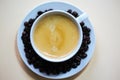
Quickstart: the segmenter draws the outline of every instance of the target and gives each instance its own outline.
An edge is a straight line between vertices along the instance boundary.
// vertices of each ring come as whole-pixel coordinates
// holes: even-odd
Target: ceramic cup
[[[73,57],[78,51],[81,46],[83,37],[82,27],[81,29],[80,22],[81,22],[88,17],[86,14],[87,13],[84,13],[80,15],[76,18],[74,16],[67,12],[62,10],[52,10],[47,12],[46,12],[39,16],[35,21],[32,26],[30,33],[30,40],[33,48],[38,55],[45,60],[52,62],[62,62],[67,60]],[[33,35],[37,24],[40,20],[46,16],[51,15],[51,14],[54,15],[54,14],[58,14],[63,15],[67,17],[74,22],[78,30],[79,36],[80,36],[78,42],[77,46],[69,53],[69,55],[65,56],[67,57],[59,58],[53,58],[46,56],[39,50],[38,49],[35,45],[33,38]]]

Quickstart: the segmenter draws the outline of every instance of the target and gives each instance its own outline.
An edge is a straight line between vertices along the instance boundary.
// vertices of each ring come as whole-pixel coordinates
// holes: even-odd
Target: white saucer
[[[21,38],[23,30],[24,30],[24,22],[29,20],[31,18],[35,18],[37,14],[37,12],[41,10],[42,11],[46,10],[47,9],[61,10],[68,11],[66,10],[70,9],[74,11],[77,11],[80,16],[83,12],[84,11],[82,11],[78,8],[73,5],[69,4],[70,3],[60,2],[49,2],[39,5],[30,11],[26,16],[22,22],[19,29],[17,37],[17,44],[20,55],[23,61],[30,70],[31,70],[38,75],[46,78],[55,79],[60,79],[67,78],[76,74],[82,70],[88,63],[92,57],[95,46],[95,37],[93,28],[91,23],[87,17],[84,21],[86,26],[90,28],[91,30],[90,36],[91,42],[89,46],[89,48],[87,52],[87,56],[86,58],[81,60],[81,64],[76,68],[75,69],[71,69],[70,71],[63,74],[55,75],[49,75],[39,72],[39,70],[34,68],[33,65],[29,65],[27,61],[27,59],[25,55],[24,48],[24,46]]]

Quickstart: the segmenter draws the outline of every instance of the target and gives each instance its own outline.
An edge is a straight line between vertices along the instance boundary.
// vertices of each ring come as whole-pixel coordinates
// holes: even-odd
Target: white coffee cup
[[[67,12],[62,10],[51,10],[53,11],[49,11],[44,13],[37,18],[33,24],[30,32],[30,40],[33,48],[38,55],[45,60],[52,62],[62,62],[67,60],[74,56],[78,51],[82,43],[83,36],[82,29],[80,25],[80,22],[87,18],[88,16],[87,17],[86,13],[81,14],[81,15],[76,18],[74,16]],[[79,38],[77,46],[72,50],[70,54],[65,57],[61,58],[52,58],[45,56],[42,52],[41,53],[35,45],[33,38],[33,34],[37,24],[39,21],[41,19],[46,16],[53,14],[51,15],[56,14],[58,14],[63,15],[67,17],[73,21],[76,25],[76,26],[78,29],[80,37]]]

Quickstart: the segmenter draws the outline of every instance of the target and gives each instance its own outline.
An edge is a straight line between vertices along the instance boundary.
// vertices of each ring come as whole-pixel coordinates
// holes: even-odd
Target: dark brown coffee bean
[[[43,11],[38,11],[37,15],[38,13],[38,17],[39,15],[43,14]]]
[[[44,72],[44,69],[41,67],[39,67],[39,71],[42,72]]]
[[[86,24],[83,22],[80,23],[81,27],[82,27]]]
[[[72,10],[70,8],[67,12],[71,14],[72,14]]]
[[[62,67],[62,73],[66,73],[67,71],[65,67]]]
[[[83,43],[85,45],[87,45],[87,40],[84,40]]]
[[[80,54],[80,57],[83,59],[87,57],[87,54],[85,52],[84,54]]]
[[[76,56],[75,60],[79,62],[81,61],[81,60],[80,56]]]
[[[91,31],[90,28],[87,27],[87,32],[90,32]]]
[[[47,9],[49,10],[45,10],[45,12],[53,10],[54,9]]]
[[[34,62],[36,61],[36,58],[33,56],[31,60]]]
[[[84,26],[82,30],[83,30],[84,33],[89,33],[91,31],[90,28],[89,28],[86,26]]]
[[[28,27],[29,25],[29,23],[28,22],[24,22],[24,26]]]
[[[29,21],[29,24],[34,24],[32,23],[36,20],[31,18]]]
[[[32,64],[31,60],[29,59],[27,60],[30,65]]]
[[[87,51],[88,50],[88,46],[87,45],[84,47],[84,51]]]
[[[82,30],[84,31],[82,32],[87,32],[87,26],[84,26]]]
[[[39,64],[37,64],[36,62],[33,64],[34,68],[39,68]]]
[[[83,40],[90,40],[90,36],[83,35]]]
[[[75,11],[74,10],[72,14],[74,17],[78,17],[78,13]]]
[[[48,11],[54,10],[52,9],[48,9]]]
[[[77,66],[77,63],[72,63],[72,68],[77,68],[78,64]]]
[[[90,44],[91,42],[91,40],[87,40],[87,44]]]
[[[29,49],[28,48],[24,48],[25,53],[29,53]]]
[[[25,53],[26,57],[29,58],[31,57],[29,53]]]

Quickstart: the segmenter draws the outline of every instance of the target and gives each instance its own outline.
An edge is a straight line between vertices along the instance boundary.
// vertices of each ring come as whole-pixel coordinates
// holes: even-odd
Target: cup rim
[[[83,37],[82,29],[78,21],[77,22],[77,18],[76,18],[67,12],[66,11],[58,10],[52,10],[47,12],[46,12],[40,15],[34,22],[31,29],[30,34],[30,41],[32,46],[34,50],[39,56],[45,60],[52,62],[62,62],[67,60],[73,57],[78,51],[79,50],[82,43]],[[60,14],[61,13],[67,16],[68,17],[69,17],[73,20],[74,20],[75,23],[77,27],[79,32],[78,31],[79,35],[79,39],[78,42],[76,46],[76,47],[69,53],[70,54],[65,57],[58,59],[54,58],[50,58],[41,53],[37,48],[34,43],[33,36],[34,31],[36,27],[36,25],[39,21],[40,19],[44,17],[44,16],[48,14],[52,14],[53,13],[59,13]]]

